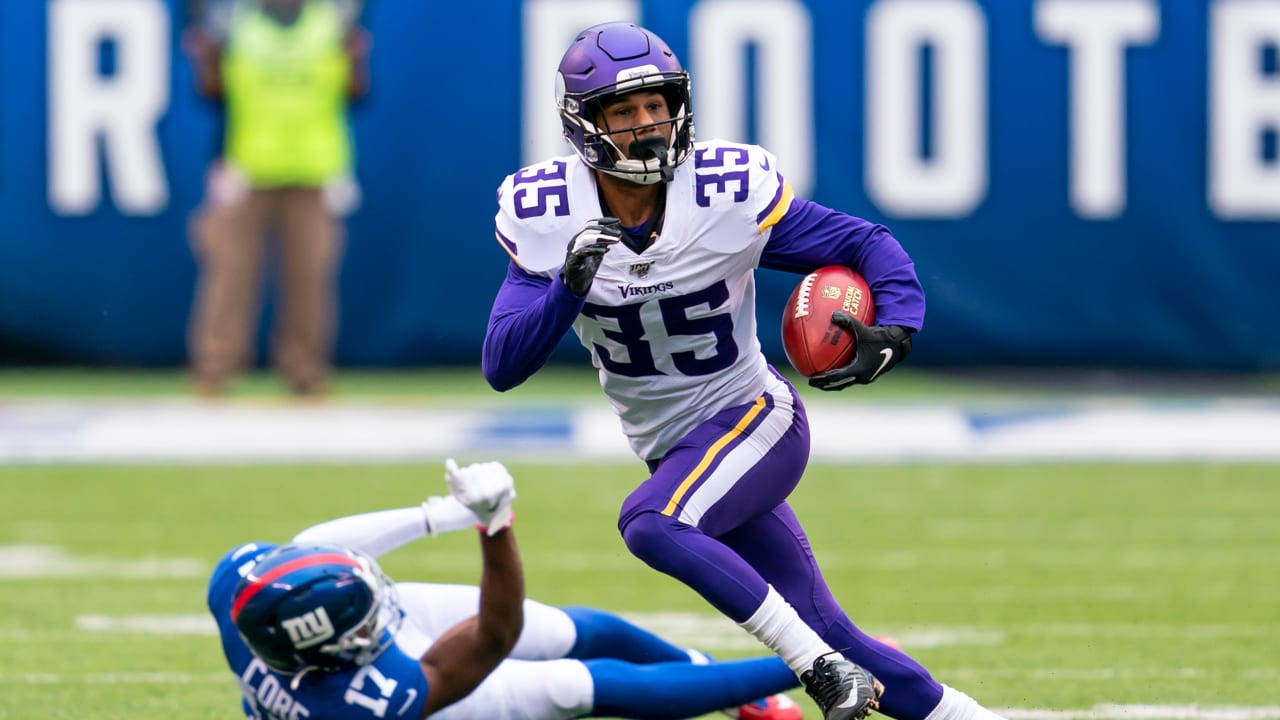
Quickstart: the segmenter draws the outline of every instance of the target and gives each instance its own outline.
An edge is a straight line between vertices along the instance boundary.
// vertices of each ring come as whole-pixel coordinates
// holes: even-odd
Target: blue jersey
[[[224,653],[230,668],[239,682],[244,698],[242,705],[247,717],[263,720],[369,720],[421,718],[426,702],[428,686],[417,657],[409,654],[394,642],[373,663],[340,671],[306,673],[296,689],[289,687],[295,676],[274,671],[252,653],[239,634],[230,616],[233,593],[240,580],[264,554],[277,546],[267,543],[249,543],[231,550],[217,563],[210,580],[207,599],[208,606],[217,623]]]

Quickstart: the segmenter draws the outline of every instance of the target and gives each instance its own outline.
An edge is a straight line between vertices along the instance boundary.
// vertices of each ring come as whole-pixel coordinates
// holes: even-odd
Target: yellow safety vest
[[[232,22],[228,43],[221,59],[227,120],[225,156],[228,161],[245,173],[252,187],[317,186],[350,170],[352,150],[346,115],[346,95],[351,66],[344,48],[345,29],[336,7],[326,0],[308,0],[294,24],[282,25],[264,13],[256,3],[242,3]]]

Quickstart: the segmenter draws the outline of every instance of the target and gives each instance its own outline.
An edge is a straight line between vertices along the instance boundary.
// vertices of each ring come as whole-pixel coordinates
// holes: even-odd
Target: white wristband
[[[427,533],[433,537],[441,533],[456,531],[471,527],[477,523],[477,518],[469,509],[452,496],[431,497],[421,504],[424,516]]]

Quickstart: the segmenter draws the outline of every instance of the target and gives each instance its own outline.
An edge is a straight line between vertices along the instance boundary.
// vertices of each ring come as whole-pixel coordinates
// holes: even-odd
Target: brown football
[[[874,325],[875,311],[871,291],[864,278],[850,267],[833,265],[821,268],[806,275],[796,287],[785,306],[782,318],[782,341],[787,358],[799,373],[807,377],[845,365],[852,359],[854,351],[854,335],[831,322],[833,311],[841,310],[853,316],[865,324]]]

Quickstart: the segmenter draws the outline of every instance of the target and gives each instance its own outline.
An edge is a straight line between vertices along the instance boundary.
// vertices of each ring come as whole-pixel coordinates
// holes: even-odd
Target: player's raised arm
[[[428,695],[423,714],[424,718],[470,694],[510,652],[523,628],[524,581],[521,563],[511,525],[514,516],[510,507],[516,495],[512,478],[503,465],[497,462],[479,463],[460,468],[450,459],[446,464],[446,476],[452,496],[476,516],[480,532],[483,568],[480,586],[479,614],[453,627],[435,642],[420,661],[428,684]]]
[[[419,505],[358,514],[334,519],[304,529],[295,536],[294,542],[338,543],[377,557],[428,535],[433,536],[468,528],[476,524],[476,516],[453,496],[431,496]]]

